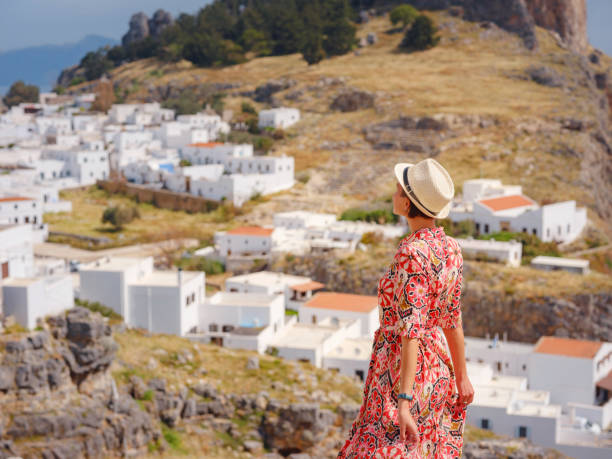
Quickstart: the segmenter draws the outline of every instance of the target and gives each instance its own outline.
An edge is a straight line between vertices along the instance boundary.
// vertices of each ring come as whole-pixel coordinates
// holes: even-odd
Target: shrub
[[[34,85],[26,85],[23,81],[19,80],[12,84],[8,92],[4,98],[4,102],[9,108],[24,102],[38,102],[39,96],[39,88]]]
[[[398,219],[398,216],[394,214],[388,209],[377,209],[369,211],[363,209],[353,208],[341,213],[340,220],[353,221],[363,221],[381,224],[390,223],[397,223]]]
[[[98,302],[91,302],[82,299],[76,298],[75,301],[75,305],[83,307],[93,312],[100,313],[102,316],[113,320],[122,321],[123,317],[111,308],[104,305]]]
[[[270,150],[273,144],[273,140],[269,137],[257,137],[255,140],[254,145],[255,149],[260,151],[267,152]]]
[[[257,115],[257,112],[254,106],[248,102],[242,102],[241,109],[242,112],[245,113],[250,114]]]
[[[413,24],[406,32],[403,40],[400,46],[403,50],[414,51],[425,50],[433,47],[437,45],[439,41],[439,38],[436,34],[437,29],[432,20],[427,16],[421,14],[415,19]]]
[[[415,8],[410,5],[400,5],[393,9],[390,13],[390,20],[394,26],[400,23],[405,27],[413,23],[419,14]]]
[[[192,164],[190,160],[186,159],[181,159],[179,162],[179,166],[183,167],[187,167],[192,166]]]
[[[116,230],[120,230],[125,225],[129,223],[140,216],[137,206],[114,206],[106,208],[103,214],[101,219],[102,223],[109,223],[113,225]]]

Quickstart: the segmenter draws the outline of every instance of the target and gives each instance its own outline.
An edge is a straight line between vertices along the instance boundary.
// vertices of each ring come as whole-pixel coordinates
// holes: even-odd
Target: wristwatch
[[[405,393],[399,393],[398,395],[398,399],[404,399],[409,401],[413,400],[413,395]]]

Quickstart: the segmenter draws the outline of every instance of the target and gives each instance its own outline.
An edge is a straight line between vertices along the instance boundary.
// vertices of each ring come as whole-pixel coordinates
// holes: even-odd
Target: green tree
[[[113,62],[107,58],[105,50],[101,49],[97,51],[87,53],[80,62],[80,66],[85,69],[85,78],[90,81],[100,78],[105,73],[111,70],[114,66]]]
[[[109,223],[113,225],[116,230],[121,230],[123,226],[140,217],[140,215],[137,207],[133,206],[113,206],[105,209],[101,218],[102,223]]]
[[[26,85],[21,79],[12,84],[8,92],[3,99],[4,104],[10,107],[26,102],[38,102],[39,98],[39,88],[34,85]]]
[[[321,34],[310,33],[303,46],[301,52],[304,59],[309,65],[312,65],[318,63],[326,57],[325,49],[324,51],[323,46],[323,40]]]
[[[242,113],[246,113],[255,115],[258,113],[257,112],[254,106],[248,102],[244,101],[246,102],[242,102],[241,109]]]
[[[437,29],[432,20],[427,16],[420,14],[415,20],[413,24],[406,32],[403,40],[400,46],[403,49],[411,51],[424,50],[431,48],[437,45],[439,41],[439,37],[436,35]]]
[[[177,115],[198,113],[201,109],[201,105],[198,101],[197,96],[193,90],[183,90],[178,97],[169,98],[162,103],[162,107],[175,110]]]
[[[328,56],[341,55],[350,51],[355,43],[356,39],[355,36],[356,28],[350,20],[352,12],[346,0],[329,0],[323,4],[324,8],[323,16],[326,20],[322,30],[323,34],[322,48]]]
[[[410,5],[405,4],[396,7],[391,11],[390,16],[391,21],[394,26],[400,23],[405,27],[413,23],[419,15],[418,11],[414,7]]]

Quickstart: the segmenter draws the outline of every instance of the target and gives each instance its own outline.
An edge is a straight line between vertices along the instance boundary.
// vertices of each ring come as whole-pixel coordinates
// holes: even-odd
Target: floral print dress
[[[380,326],[375,333],[368,374],[364,384],[363,403],[346,441],[337,458],[461,458],[466,406],[459,403],[451,357],[441,328],[454,328],[462,325],[460,305],[463,261],[458,243],[446,235],[442,227],[420,229],[401,240],[391,264],[378,283],[378,301]],[[419,440],[401,442],[398,421],[398,396],[400,384],[401,338],[405,337],[418,339],[417,366],[412,401],[407,402],[419,432]]]

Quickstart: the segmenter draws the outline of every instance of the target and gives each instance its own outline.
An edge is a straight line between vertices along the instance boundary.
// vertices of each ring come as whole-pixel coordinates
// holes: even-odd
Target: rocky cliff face
[[[587,19],[586,4],[585,0],[526,0],[526,5],[536,24],[544,28],[557,32],[560,36],[574,51],[582,53],[586,52],[588,47],[587,28]]]
[[[0,458],[19,456],[26,458],[103,457],[111,454],[143,452],[149,443],[155,441],[160,435],[150,416],[141,410],[129,396],[119,394],[107,369],[114,358],[117,347],[110,334],[110,328],[99,318],[91,316],[87,310],[77,308],[64,315],[49,320],[49,330],[30,334],[19,339],[0,337],[0,372]]]
[[[411,3],[420,9],[444,9],[454,5],[463,8],[465,18],[472,21],[490,21],[502,28],[517,34],[522,37],[527,47],[532,49],[538,44],[534,29],[535,25],[554,31],[565,41],[570,48],[577,52],[586,52],[588,43],[586,28],[586,0],[580,0],[428,0],[412,0]]]
[[[155,38],[160,36],[160,35],[165,28],[173,24],[174,21],[171,14],[161,9],[156,11],[150,20],[145,13],[140,12],[133,15],[130,20],[128,32],[123,36],[122,41],[123,46],[126,46],[132,43],[151,36]]]

